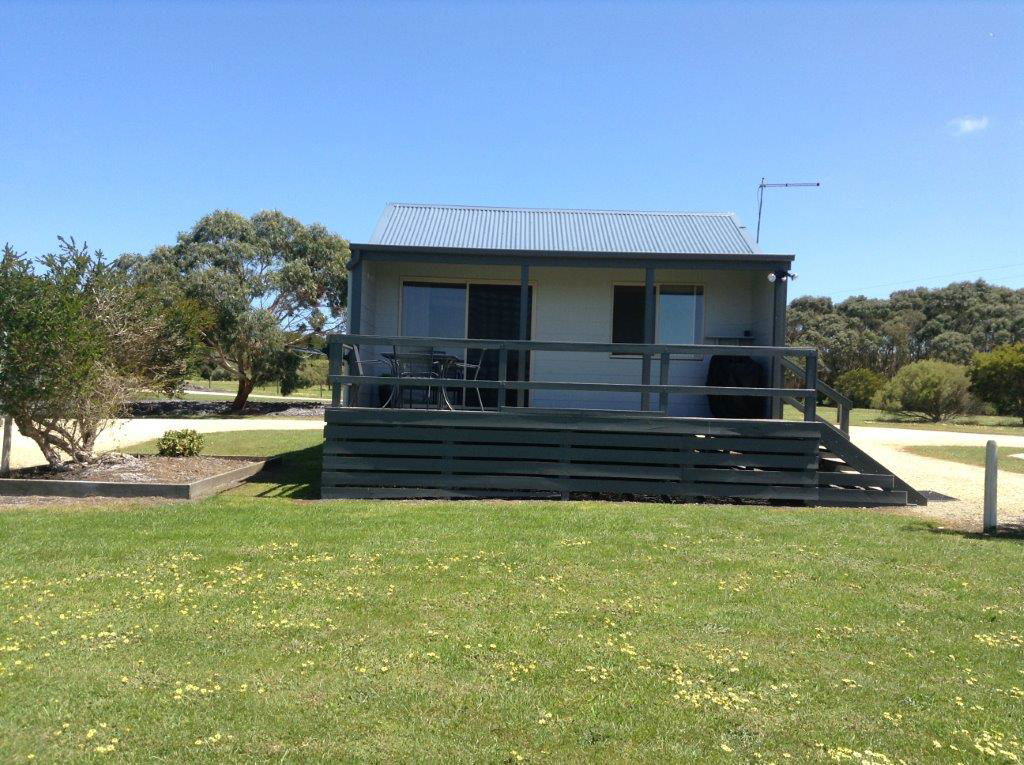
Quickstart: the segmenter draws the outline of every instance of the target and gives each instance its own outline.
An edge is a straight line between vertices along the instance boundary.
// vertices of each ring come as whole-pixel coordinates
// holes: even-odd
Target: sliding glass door
[[[401,335],[418,337],[443,337],[481,339],[518,339],[520,320],[520,286],[511,284],[459,283],[407,281],[402,284]],[[469,364],[481,364],[479,379],[497,379],[498,367],[498,354],[496,350],[483,352],[471,348],[466,358]],[[508,380],[518,380],[519,354],[510,352],[508,362]],[[493,390],[481,390],[485,406],[494,407],[497,403],[497,392]],[[511,407],[516,403],[515,392],[510,392],[505,403]],[[463,358],[466,349],[446,349]],[[527,339],[531,333],[531,316],[527,315]],[[532,288],[530,288],[530,305],[532,305]],[[529,358],[527,353],[527,380]],[[475,401],[475,394],[471,394],[471,400]]]
[[[469,289],[469,298],[467,322],[467,337],[482,339],[518,339],[520,322],[520,285],[480,284],[470,284]],[[498,380],[499,357],[496,349],[482,353],[478,351],[470,351],[472,363],[481,363],[480,379]],[[519,352],[510,352],[508,359],[508,380],[519,380]],[[498,392],[494,390],[481,390],[484,407],[496,407]],[[517,402],[516,392],[508,391],[504,405],[515,406]],[[529,353],[526,357],[525,381],[529,379]],[[527,318],[527,338],[531,337],[530,314]],[[532,287],[527,304],[532,306]]]
[[[402,293],[401,322],[401,334],[405,336],[456,338],[465,338],[467,292],[465,284],[452,283],[404,282]]]

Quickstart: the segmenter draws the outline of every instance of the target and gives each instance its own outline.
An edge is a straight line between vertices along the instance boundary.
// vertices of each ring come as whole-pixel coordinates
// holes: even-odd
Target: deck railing
[[[332,406],[342,406],[342,387],[350,388],[344,402],[351,407],[357,404],[353,389],[367,384],[390,388],[400,395],[402,388],[440,388],[462,390],[498,390],[497,409],[504,409],[507,391],[518,392],[519,407],[524,405],[526,391],[567,391],[641,394],[640,412],[667,414],[670,394],[759,397],[771,399],[775,405],[771,411],[778,411],[783,397],[802,401],[804,421],[816,420],[817,374],[817,351],[812,348],[764,346],[641,344],[511,340],[332,334],[328,338],[329,378],[332,388]],[[382,346],[472,349],[497,353],[498,359],[496,379],[472,379],[396,376],[365,374],[355,364],[352,349]],[[713,355],[768,358],[780,366],[790,358],[803,358],[804,388],[760,387],[733,387],[668,383],[673,357],[701,357]],[[532,352],[599,353],[636,356],[641,359],[640,380],[636,383],[617,383],[535,380],[524,380],[527,354]],[[512,353],[516,353],[519,370],[518,379],[509,379],[509,361]],[[659,360],[659,381],[653,384],[651,380],[653,359]],[[651,395],[658,396],[658,410],[651,409]]]
[[[835,424],[817,415],[818,420],[838,429],[845,437],[849,438],[850,414],[854,401],[820,379],[816,379],[814,384],[818,392],[833,402],[838,410]],[[783,369],[794,375],[798,381],[807,384],[807,373],[804,369],[789,359],[783,358],[782,363]],[[804,412],[805,408],[804,404],[795,398],[787,396],[783,399],[799,411]]]

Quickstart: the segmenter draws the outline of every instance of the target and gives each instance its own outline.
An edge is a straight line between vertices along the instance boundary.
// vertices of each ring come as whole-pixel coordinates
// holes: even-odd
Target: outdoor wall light
[[[776,272],[768,273],[767,280],[771,283],[775,283],[779,278],[783,281],[791,280],[795,280],[797,276],[796,272],[778,271]]]

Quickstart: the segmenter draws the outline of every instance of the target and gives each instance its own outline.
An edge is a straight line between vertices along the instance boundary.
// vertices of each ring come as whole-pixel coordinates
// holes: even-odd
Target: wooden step
[[[820,486],[830,486],[860,488],[876,488],[890,490],[895,489],[895,477],[890,474],[879,474],[829,471],[819,471],[818,476],[818,482]]]

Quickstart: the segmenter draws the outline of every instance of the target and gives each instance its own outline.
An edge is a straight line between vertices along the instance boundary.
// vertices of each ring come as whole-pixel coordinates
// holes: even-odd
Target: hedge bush
[[[205,440],[202,434],[193,429],[167,430],[157,441],[158,452],[160,456],[171,457],[189,457],[199,455],[205,446]]]
[[[886,384],[886,378],[871,369],[863,368],[857,368],[840,375],[835,381],[834,386],[839,392],[849,397],[853,402],[853,406],[859,408],[870,407],[873,399],[878,392]]]
[[[970,404],[970,383],[966,367],[942,361],[924,360],[904,366],[875,396],[873,403],[876,408],[934,422],[941,422],[966,411]]]

